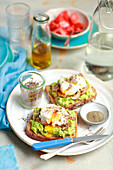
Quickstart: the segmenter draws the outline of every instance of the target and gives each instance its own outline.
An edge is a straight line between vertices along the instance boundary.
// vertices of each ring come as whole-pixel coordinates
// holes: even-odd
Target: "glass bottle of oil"
[[[39,13],[39,14],[33,17],[34,21],[32,36],[32,55],[31,64],[38,69],[43,69],[49,67],[51,64],[51,37],[49,25],[48,20],[49,22],[49,16],[43,13]]]

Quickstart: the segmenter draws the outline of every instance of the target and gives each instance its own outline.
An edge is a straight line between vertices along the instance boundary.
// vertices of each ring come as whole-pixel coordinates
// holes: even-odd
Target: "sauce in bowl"
[[[80,112],[80,116],[84,122],[90,125],[98,125],[106,122],[109,118],[109,112],[108,108],[104,105],[100,103],[92,102],[90,103],[85,104],[81,107]]]
[[[93,122],[100,122],[104,120],[104,116],[102,112],[98,111],[90,111],[89,113],[88,111],[86,118],[87,116],[88,121]]]

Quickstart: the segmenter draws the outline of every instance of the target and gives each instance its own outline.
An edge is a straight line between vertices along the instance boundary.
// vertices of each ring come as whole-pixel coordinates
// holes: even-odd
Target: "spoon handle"
[[[68,37],[64,43],[64,46],[68,46],[71,38],[72,32]]]

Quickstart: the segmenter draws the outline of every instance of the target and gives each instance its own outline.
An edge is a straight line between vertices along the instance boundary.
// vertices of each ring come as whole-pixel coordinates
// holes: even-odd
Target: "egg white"
[[[42,123],[46,124],[50,124],[50,120],[52,119],[54,111],[57,110],[57,112],[56,119],[57,119],[57,115],[60,115],[60,117],[58,117],[58,120],[57,120],[51,125],[55,126],[56,125],[60,125],[58,126],[65,124],[67,121],[66,117],[69,115],[67,111],[63,107],[52,104],[47,104],[46,106],[42,108],[39,116],[41,120]]]
[[[74,78],[76,79],[76,83],[70,82],[69,80],[71,76],[63,77],[62,76],[59,82],[60,86],[60,88],[61,92],[66,95],[74,95],[77,91],[82,89],[86,86],[86,82],[83,77],[79,75],[75,75],[77,77],[74,77],[74,75],[73,74],[73,79]]]

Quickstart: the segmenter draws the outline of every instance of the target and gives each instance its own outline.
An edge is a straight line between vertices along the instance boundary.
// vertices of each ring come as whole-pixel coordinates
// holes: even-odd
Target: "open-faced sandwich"
[[[86,103],[94,101],[97,95],[96,89],[89,83],[81,73],[69,76],[62,77],[56,82],[51,83],[53,84],[47,85],[45,86],[45,90],[47,94],[49,97],[51,103],[62,106],[63,107],[70,110],[77,108],[80,106],[84,105]]]
[[[77,112],[63,108],[63,107],[52,104],[48,104],[42,108],[38,108],[38,107],[35,108],[31,117],[28,123],[25,131],[27,135],[28,136],[33,139],[40,141],[52,140],[65,138],[70,137],[77,137]]]

